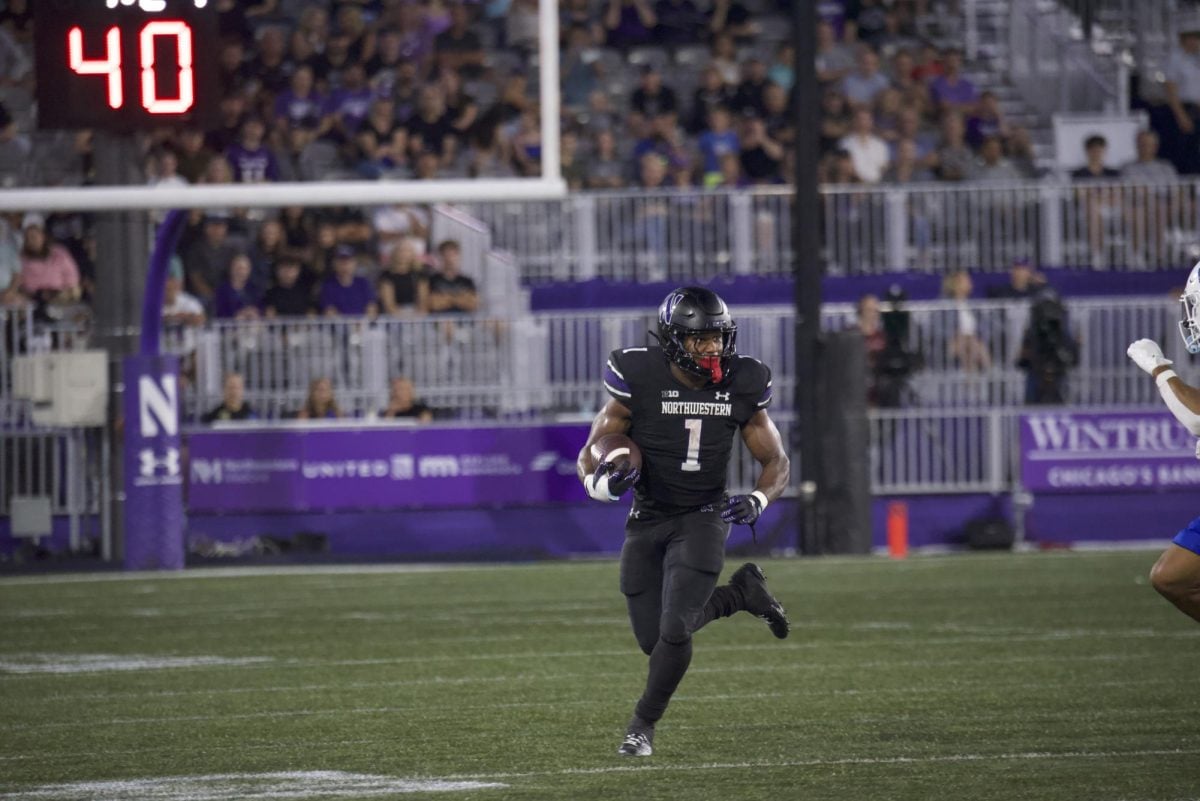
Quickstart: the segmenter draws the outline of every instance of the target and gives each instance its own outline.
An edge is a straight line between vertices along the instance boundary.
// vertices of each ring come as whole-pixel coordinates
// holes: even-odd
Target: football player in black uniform
[[[766,410],[772,399],[771,373],[760,361],[735,354],[736,326],[723,299],[708,289],[687,286],[669,293],[658,311],[658,347],[638,347],[613,351],[605,369],[604,384],[611,398],[596,417],[577,462],[577,471],[590,497],[603,502],[617,501],[631,486],[635,493],[621,556],[620,581],[636,641],[649,658],[648,680],[618,753],[631,756],[650,756],[654,730],[692,659],[692,634],[710,621],[745,610],[765,619],[775,637],[785,638],[790,627],[783,608],[768,591],[762,571],[750,562],[735,571],[727,585],[717,586],[731,523],[753,524],[771,500],[778,498],[787,485],[790,464],[777,429]],[[726,496],[726,479],[735,434],[739,433],[762,468],[755,491],[747,495]],[[590,451],[591,443],[613,432],[629,435],[644,455],[640,473],[626,459],[597,463]]]

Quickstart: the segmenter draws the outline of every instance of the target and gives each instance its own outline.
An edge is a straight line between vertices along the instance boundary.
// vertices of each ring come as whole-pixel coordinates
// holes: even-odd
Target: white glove
[[[1132,343],[1127,350],[1127,355],[1134,361],[1137,366],[1147,373],[1152,375],[1158,367],[1173,365],[1171,360],[1165,358],[1161,349],[1157,343],[1150,339],[1141,339]]]

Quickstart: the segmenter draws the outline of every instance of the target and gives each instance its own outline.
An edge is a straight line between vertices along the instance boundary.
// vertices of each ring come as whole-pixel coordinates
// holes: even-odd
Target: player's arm
[[[759,410],[742,429],[743,440],[762,468],[755,490],[764,494],[767,501],[773,501],[782,495],[787,486],[790,470],[790,461],[785,451],[781,436],[776,426],[766,410]]]
[[[610,399],[594,418],[588,438],[577,458],[577,475],[581,481],[592,475],[598,465],[591,453],[592,444],[607,434],[627,434],[632,423],[632,414],[629,408],[615,399]]]
[[[755,489],[748,495],[737,495],[729,497],[721,517],[727,522],[752,525],[770,502],[780,497],[787,486],[790,470],[790,463],[777,428],[765,409],[757,411],[742,428],[743,440],[762,468]]]
[[[1161,395],[1168,408],[1179,422],[1195,436],[1200,437],[1200,390],[1187,384],[1178,378],[1172,367],[1173,362],[1165,358],[1157,343],[1148,339],[1142,339],[1131,344],[1126,352],[1138,366],[1153,377]]]

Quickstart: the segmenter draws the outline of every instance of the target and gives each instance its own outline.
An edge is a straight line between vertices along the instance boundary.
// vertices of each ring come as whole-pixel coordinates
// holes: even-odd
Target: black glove
[[[584,482],[585,488],[589,496],[597,500],[606,501],[616,500],[637,482],[640,477],[640,470],[634,468],[628,459],[623,459],[618,462],[603,462],[598,465],[592,475]],[[602,482],[601,478],[607,478],[607,483]]]
[[[742,525],[753,525],[759,517],[764,507],[758,496],[754,494],[737,495],[727,498],[725,506],[721,513],[722,521]]]

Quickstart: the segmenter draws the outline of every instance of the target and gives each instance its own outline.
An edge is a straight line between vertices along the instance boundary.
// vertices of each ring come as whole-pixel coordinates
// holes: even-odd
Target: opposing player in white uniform
[[[1156,590],[1188,616],[1200,622],[1200,518],[1196,518],[1176,535],[1171,546],[1161,555],[1151,571],[1151,581]],[[1172,368],[1173,362],[1165,357],[1159,345],[1151,339],[1141,339],[1128,346],[1127,355],[1142,369],[1152,376],[1165,403],[1177,420],[1195,436],[1200,437],[1200,390],[1183,382]],[[1200,262],[1189,273],[1182,298],[1183,316],[1179,324],[1186,349],[1193,354],[1200,353]],[[1200,458],[1200,438],[1197,443],[1197,458]]]

